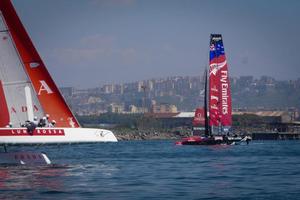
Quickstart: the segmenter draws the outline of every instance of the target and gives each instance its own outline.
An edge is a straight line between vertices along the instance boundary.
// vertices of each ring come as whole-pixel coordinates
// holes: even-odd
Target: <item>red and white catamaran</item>
[[[47,144],[109,142],[118,142],[112,131],[101,129],[81,128],[76,118],[69,108],[50,75],[20,20],[10,0],[1,0],[0,3],[0,107],[1,111],[0,118],[0,145],[6,146],[11,145],[24,145]],[[56,128],[37,128],[30,134],[26,128],[21,128],[20,124],[28,120],[32,121],[35,116],[42,118],[46,114],[50,114],[50,119],[56,121]],[[10,122],[13,127],[5,128]]]
[[[229,131],[232,124],[231,94],[230,89],[228,69],[223,42],[221,34],[211,34],[210,39],[210,48],[209,69],[209,73],[205,72],[205,81],[204,110],[197,109],[195,114],[195,118],[193,122],[194,125],[204,125],[204,129],[205,133],[204,136],[194,136],[181,139],[183,140],[178,142],[175,144],[190,145],[210,145],[226,143],[231,143],[231,142],[226,135]]]

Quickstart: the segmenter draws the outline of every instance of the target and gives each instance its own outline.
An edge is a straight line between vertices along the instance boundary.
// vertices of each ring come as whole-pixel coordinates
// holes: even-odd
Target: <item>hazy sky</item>
[[[180,75],[201,75],[208,63],[209,43],[209,33],[223,33],[224,45],[229,65],[230,76],[253,75],[258,78],[262,75],[268,75],[281,80],[295,79],[300,77],[300,67],[299,63],[300,51],[300,0],[170,0],[12,0],[18,13],[48,69],[59,86],[95,87],[105,83],[119,83],[161,77]]]

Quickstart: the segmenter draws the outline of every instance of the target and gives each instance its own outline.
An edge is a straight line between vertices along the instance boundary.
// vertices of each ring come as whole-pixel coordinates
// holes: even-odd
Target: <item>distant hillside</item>
[[[232,81],[232,86],[233,108],[250,108],[255,109],[259,108],[264,109],[284,109],[292,107],[300,108],[300,79],[292,81],[276,81],[275,79],[268,77],[263,77],[259,80],[255,80],[250,77],[239,77],[241,78]]]
[[[178,76],[176,77],[170,77],[162,79],[154,79],[121,84],[109,84],[96,88],[81,90],[74,88],[60,88],[63,94],[70,105],[75,112],[80,115],[95,115],[109,111],[114,107],[120,112],[128,112],[132,111],[133,106],[137,108],[146,107],[150,109],[151,105],[165,103],[175,105],[179,111],[192,111],[198,106],[203,106],[203,90],[204,86],[202,77],[198,76],[190,77],[189,76],[183,77]],[[236,78],[231,78],[231,84],[233,104],[233,109],[286,109],[294,107],[300,109],[300,79],[287,81],[278,81],[271,77],[263,76],[257,80],[251,76],[243,76]]]

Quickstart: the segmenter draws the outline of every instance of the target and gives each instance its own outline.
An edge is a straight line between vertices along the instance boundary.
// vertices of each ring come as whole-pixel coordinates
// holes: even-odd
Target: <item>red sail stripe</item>
[[[1,112],[0,117],[0,127],[4,127],[9,124],[10,119],[9,114],[9,112],[6,100],[5,95],[3,88],[2,82],[0,79],[0,108]]]
[[[79,127],[79,124],[66,103],[63,98],[45,66],[34,46],[24,27],[19,19],[15,10],[10,0],[0,0],[0,9],[6,21],[7,25],[17,49],[25,66],[25,69],[31,80],[35,90],[38,95],[38,98],[42,106],[45,113],[49,114],[51,119],[55,119],[58,127],[71,127],[72,124],[75,127]]]

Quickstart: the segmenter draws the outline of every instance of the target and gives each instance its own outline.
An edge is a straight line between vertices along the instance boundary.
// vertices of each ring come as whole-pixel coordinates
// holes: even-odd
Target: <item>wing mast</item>
[[[208,99],[207,100],[208,95],[207,93],[208,93],[207,89],[208,91],[207,85],[208,85],[207,81],[208,83],[207,75],[208,77],[207,72],[207,68],[205,71],[205,81],[204,88],[205,86],[204,101],[204,114],[205,122],[204,120],[205,124],[205,135],[208,136],[211,134],[210,131],[209,123],[208,108],[208,101],[207,103]]]
[[[224,131],[224,127],[230,128],[232,124],[232,119],[231,112],[232,114],[231,101],[231,96],[228,70],[227,61],[223,44],[222,35],[220,34],[211,34],[210,43],[210,55],[209,78],[209,123],[214,133],[214,127],[218,129],[218,131]]]

